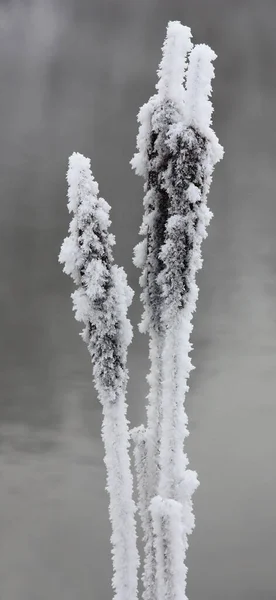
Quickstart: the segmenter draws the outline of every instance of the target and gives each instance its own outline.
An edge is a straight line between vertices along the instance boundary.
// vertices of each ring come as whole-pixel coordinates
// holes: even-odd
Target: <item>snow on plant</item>
[[[137,174],[144,178],[144,214],[140,232],[143,239],[134,249],[134,264],[142,270],[140,281],[144,311],[139,329],[149,334],[150,371],[147,377],[149,385],[146,425],[132,430],[138,493],[138,508],[142,524],[145,555],[143,574],[143,600],[185,600],[187,568],[185,562],[189,536],[194,528],[192,497],[198,485],[197,473],[191,470],[184,446],[188,431],[188,420],[184,405],[192,363],[190,358],[192,322],[198,295],[196,273],[202,265],[201,246],[212,215],[206,203],[215,164],[222,158],[223,151],[212,128],[211,80],[214,76],[213,61],[216,57],[211,49],[203,44],[192,46],[190,29],[177,22],[169,22],[158,72],[156,92],[140,110],[138,118],[140,124],[137,139],[137,151],[131,162]],[[132,329],[126,313],[133,296],[123,269],[113,264],[112,246],[116,241],[110,232],[109,206],[98,194],[98,187],[91,172],[89,159],[75,153],[69,159],[68,180],[68,210],[73,213],[68,235],[62,246],[59,259],[64,265],[64,271],[72,277],[77,287],[72,296],[76,319],[84,323],[83,336],[92,358],[94,381],[103,409],[102,435],[105,447],[105,461],[107,469],[107,487],[110,497],[110,518],[112,526],[113,585],[116,600],[136,600],[138,557],[136,545],[135,506],[132,496],[132,477],[130,468],[128,423],[126,419],[127,351],[132,338]]]
[[[132,327],[126,315],[133,296],[133,290],[128,286],[125,271],[113,264],[112,247],[115,242],[114,236],[107,231],[110,225],[109,213],[110,207],[105,200],[98,196],[98,186],[93,177],[90,167],[90,160],[75,152],[70,158],[67,178],[69,186],[68,199],[68,210],[74,214],[69,228],[69,236],[64,240],[59,257],[60,262],[64,264],[64,272],[72,277],[77,288],[72,295],[76,319],[84,323],[83,338],[87,344],[92,360],[94,381],[103,409],[102,435],[105,448],[105,462],[107,470],[107,487],[110,498],[110,517],[112,528],[113,585],[116,600],[134,600],[137,596],[137,581],[138,555],[136,544],[135,506],[132,496],[132,476],[130,468],[128,424],[126,418],[126,387],[128,376],[126,364],[128,347],[132,338]]]
[[[164,167],[163,162],[165,155],[163,150],[168,123],[178,123],[183,111],[183,99],[178,92],[185,92],[182,85],[185,71],[186,55],[191,48],[190,30],[179,23],[169,23],[168,32],[163,49],[163,55],[158,72],[159,80],[156,87],[158,91],[141,109],[138,117],[140,124],[137,140],[138,152],[131,161],[136,173],[143,176],[146,181],[144,203],[144,215],[140,233],[145,239],[134,248],[134,264],[142,269],[140,283],[143,289],[141,296],[144,306],[144,311],[140,325],[140,332],[149,332],[149,340],[151,369],[148,378],[149,388],[147,412],[147,444],[146,448],[148,500],[157,495],[160,466],[160,437],[161,415],[162,375],[161,359],[164,342],[164,330],[161,317],[163,306],[158,278],[162,268],[162,263],[159,253],[164,241],[165,226],[167,218],[168,204],[166,191],[159,184],[160,173]],[[149,514],[147,527],[143,529],[145,546],[144,585],[144,600],[151,600],[156,597],[156,568],[153,525]],[[149,505],[142,507],[142,511],[148,511]]]
[[[188,469],[188,459],[184,451],[184,441],[188,434],[188,421],[184,406],[185,395],[189,388],[187,382],[192,366],[189,355],[191,348],[192,315],[195,310],[198,290],[194,275],[202,265],[201,244],[212,215],[206,204],[214,166],[222,157],[223,151],[211,127],[212,106],[210,100],[214,53],[206,44],[192,47],[190,30],[177,22],[169,22],[158,74],[157,93],[141,108],[138,118],[140,125],[137,141],[138,151],[132,160],[132,166],[145,180],[144,215],[140,233],[145,238],[134,249],[134,264],[142,269],[140,280],[144,310],[140,330],[149,332],[151,369],[149,379],[150,388],[148,398],[146,444],[147,473],[144,477],[148,485],[149,494],[143,496],[147,504],[142,506],[142,523],[150,523],[144,531],[145,546],[154,556],[145,558],[152,566],[151,574],[144,567],[144,600],[152,597],[185,600],[185,573],[184,562],[188,544],[187,538],[194,526],[192,496],[198,484],[196,473]],[[176,514],[181,515],[181,525],[175,528]],[[178,574],[182,573],[182,587],[177,582]],[[148,512],[152,517],[152,521],[144,516]],[[185,57],[190,52],[188,64]]]

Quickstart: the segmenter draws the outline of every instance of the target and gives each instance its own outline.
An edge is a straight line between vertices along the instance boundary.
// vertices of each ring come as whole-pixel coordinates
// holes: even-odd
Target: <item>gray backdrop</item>
[[[56,257],[68,227],[65,177],[68,155],[77,150],[89,156],[103,195],[112,206],[113,231],[117,237],[116,260],[125,267],[136,294],[131,313],[136,335],[130,351],[129,415],[133,426],[144,420],[147,368],[147,338],[136,331],[140,313],[138,275],[131,258],[142,216],[142,183],[130,169],[129,162],[135,148],[137,108],[153,93],[167,20],[178,19],[192,28],[195,41],[209,43],[218,54],[214,87],[215,129],[225,149],[225,160],[216,167],[209,203],[215,215],[203,248],[204,267],[199,276],[200,298],[195,318],[193,362],[196,366],[187,403],[191,434],[187,445],[192,467],[198,471],[201,485],[195,496],[196,530],[190,542],[188,588],[189,600],[275,600],[276,595],[275,354],[276,336],[275,303],[276,288],[275,121],[275,34],[276,0],[26,0],[0,0],[1,137],[0,277],[2,312],[0,344],[1,368],[0,473],[0,600],[109,600],[112,596],[110,586],[111,568],[102,442],[100,436],[101,412],[91,381],[91,365],[71,309],[71,281],[62,273]]]

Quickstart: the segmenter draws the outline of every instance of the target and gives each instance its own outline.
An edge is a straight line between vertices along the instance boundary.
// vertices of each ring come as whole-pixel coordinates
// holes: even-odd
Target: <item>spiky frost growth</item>
[[[162,262],[159,256],[159,251],[164,242],[165,226],[167,220],[169,199],[166,191],[161,184],[160,177],[166,166],[170,151],[166,142],[168,127],[179,122],[183,117],[183,81],[186,63],[186,54],[192,47],[190,29],[177,22],[169,22],[167,30],[167,34],[163,47],[163,56],[158,70],[159,80],[156,86],[158,92],[139,110],[138,119],[140,125],[137,140],[137,147],[138,151],[134,156],[131,163],[136,173],[145,179],[144,215],[139,234],[145,237],[134,249],[134,264],[143,271],[140,280],[143,290],[141,297],[144,307],[144,312],[140,326],[140,330],[146,332],[151,328],[160,333],[161,321],[161,315],[160,290],[156,280],[162,267]]]
[[[125,396],[128,373],[126,365],[128,347],[132,338],[132,328],[127,316],[127,310],[132,300],[133,292],[128,285],[124,269],[113,265],[112,246],[115,242],[114,236],[107,231],[110,225],[109,213],[110,207],[105,200],[98,196],[98,186],[93,177],[90,167],[90,160],[75,152],[70,158],[67,179],[69,185],[68,196],[68,210],[74,214],[69,228],[69,236],[64,240],[59,257],[60,262],[64,264],[64,272],[72,276],[77,288],[72,295],[76,319],[84,323],[83,338],[87,344],[92,360],[94,381],[103,409],[102,436],[105,448],[105,462],[107,470],[107,488],[110,498],[110,516],[112,531],[113,586],[116,600],[135,600],[137,596],[137,579],[138,555],[136,546],[135,505],[131,495],[133,486],[128,452],[129,438]]]
[[[211,79],[214,75],[212,61],[216,56],[207,45],[194,46],[191,54],[187,74],[187,84],[185,100],[186,115],[184,121],[169,127],[166,138],[170,155],[166,169],[162,172],[162,186],[167,192],[169,199],[168,216],[165,228],[164,242],[160,249],[159,256],[162,262],[162,268],[157,278],[162,299],[162,321],[166,331],[166,337],[163,349],[163,382],[161,443],[160,454],[161,470],[159,492],[163,497],[170,497],[181,500],[183,485],[182,481],[188,464],[188,458],[183,453],[183,443],[188,433],[183,401],[188,390],[187,380],[192,367],[189,353],[191,349],[190,336],[192,329],[192,316],[195,309],[199,290],[195,280],[196,271],[202,266],[201,247],[202,241],[207,235],[206,228],[210,221],[212,214],[206,203],[214,165],[222,156],[222,150],[213,131],[210,129],[212,108],[209,98],[211,91]]]
[[[137,173],[145,178],[144,216],[140,232],[146,238],[134,248],[134,264],[143,270],[139,281],[143,289],[141,297],[145,309],[139,327],[141,332],[149,332],[150,339],[149,344],[150,372],[148,376],[149,389],[147,411],[147,446],[148,518],[147,526],[144,530],[145,560],[143,580],[144,584],[144,600],[153,600],[156,596],[156,562],[154,546],[154,534],[149,506],[150,501],[158,492],[160,464],[159,458],[160,444],[162,377],[162,351],[164,343],[164,330],[162,322],[162,301],[158,279],[163,266],[159,255],[160,249],[164,243],[165,227],[168,216],[169,199],[167,192],[160,184],[160,174],[166,166],[169,154],[166,142],[166,136],[169,125],[178,123],[183,114],[183,82],[187,53],[192,47],[190,29],[177,22],[169,22],[167,30],[167,35],[163,46],[162,57],[158,71],[159,79],[156,86],[157,92],[141,109],[138,116],[140,126],[137,141],[137,152],[130,163]]]
[[[184,88],[186,52],[191,51],[190,30],[177,23],[169,23],[158,75],[157,92],[141,110],[138,116],[140,126],[137,141],[138,152],[132,160],[132,167],[145,179],[144,216],[140,232],[145,238],[134,250],[134,263],[143,270],[140,280],[144,310],[140,331],[149,331],[151,364],[148,415],[148,439],[152,446],[148,454],[149,479],[159,482],[151,488],[152,496],[150,511],[154,517],[153,532],[156,551],[158,599],[163,598],[161,588],[166,589],[164,599],[186,598],[184,580],[181,589],[171,579],[174,571],[183,574],[188,535],[195,525],[192,507],[192,495],[198,484],[196,473],[188,469],[188,459],[183,450],[184,441],[188,434],[184,400],[188,388],[187,381],[192,367],[189,355],[191,348],[192,315],[195,309],[198,292],[195,277],[197,270],[202,266],[201,243],[206,234],[206,228],[212,215],[206,204],[214,166],[222,157],[223,152],[211,127],[212,106],[209,98],[214,71],[212,64],[215,55],[208,46],[200,45],[192,49],[186,75],[186,87]],[[170,542],[170,533],[174,536],[176,512],[182,516],[182,541]]]
[[[185,554],[184,542],[183,519],[183,508],[180,502],[170,499],[164,499],[159,496],[155,496],[152,500],[150,510],[152,515],[155,538],[156,555],[158,568],[157,573],[157,594],[158,600],[183,600],[184,596],[183,591],[185,587],[187,568],[182,560],[178,560]]]
[[[131,429],[131,436],[134,443],[134,456],[137,478],[138,500],[138,504],[141,516],[143,528],[147,527],[147,513],[146,508],[148,504],[148,500],[147,471],[146,467],[147,463],[147,432],[143,424],[141,426]]]
[[[151,331],[149,354],[151,362],[151,368],[147,378],[150,388],[148,395],[147,418],[148,424],[147,428],[141,426],[132,430],[132,437],[134,444],[135,467],[138,491],[138,508],[143,532],[144,552],[145,557],[144,561],[142,579],[144,587],[143,596],[144,600],[152,600],[157,599],[156,592],[156,563],[154,533],[151,514],[149,508],[152,497],[158,492],[159,471],[160,421],[161,380],[160,378],[161,370],[161,353],[162,345],[160,341],[160,336],[156,331]]]
[[[147,600],[151,600],[156,597],[156,593],[155,578],[156,568],[154,546],[154,539],[151,515],[148,509],[151,499],[152,482],[149,481],[148,464],[148,451],[149,447],[148,440],[148,430],[142,425],[139,427],[132,429],[132,437],[134,444],[134,455],[138,497],[138,508],[140,516],[143,533],[144,549],[145,558],[142,579],[145,590],[144,595]]]

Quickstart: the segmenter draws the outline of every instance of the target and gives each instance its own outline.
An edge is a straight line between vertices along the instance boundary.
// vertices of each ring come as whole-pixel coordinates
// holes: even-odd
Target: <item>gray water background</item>
[[[55,0],[0,1],[1,147],[0,259],[1,323],[0,351],[1,369],[0,447],[0,600],[108,600],[112,597],[110,585],[111,567],[103,450],[100,434],[101,412],[91,380],[91,365],[71,309],[71,281],[62,273],[56,257],[68,227],[65,176],[68,156],[75,150],[90,156],[102,194],[112,206],[113,231],[117,237],[116,262],[124,265],[136,294],[130,313],[136,332],[129,354],[129,417],[134,426],[144,420],[147,364],[147,338],[136,331],[141,312],[137,271],[130,261],[142,216],[142,183],[129,168],[137,131],[136,116],[139,107],[153,92],[167,20],[178,19],[192,28],[195,42],[209,43],[218,55],[214,88],[214,127],[225,149],[225,159],[216,168],[209,201],[214,217],[203,248],[204,267],[199,276],[200,296],[193,335],[193,370],[187,404],[191,434],[187,445],[192,467],[198,471],[201,485],[195,496],[196,529],[190,541],[188,591],[190,600],[276,600],[276,583],[275,366],[276,342],[275,298],[276,294],[275,107],[276,3],[272,0],[117,0]]]

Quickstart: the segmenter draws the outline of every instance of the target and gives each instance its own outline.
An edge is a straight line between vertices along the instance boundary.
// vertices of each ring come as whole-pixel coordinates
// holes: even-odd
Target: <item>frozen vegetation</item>
[[[213,61],[216,56],[208,46],[201,44],[192,46],[190,29],[177,22],[169,22],[158,74],[156,92],[140,110],[137,152],[132,160],[132,167],[144,180],[144,215],[140,233],[143,239],[134,249],[134,264],[141,269],[141,297],[144,310],[139,330],[148,333],[150,366],[146,424],[132,430],[138,495],[138,509],[142,523],[145,554],[143,569],[143,600],[186,600],[186,569],[185,560],[189,536],[194,526],[192,496],[198,485],[197,473],[190,469],[184,445],[188,433],[188,421],[184,402],[192,366],[190,357],[192,321],[198,295],[196,273],[202,265],[201,246],[212,215],[206,204],[214,166],[222,157],[223,151],[212,129],[211,81],[214,76]],[[135,508],[129,453],[130,433],[126,417],[127,351],[132,338],[132,329],[126,313],[133,296],[123,269],[113,263],[112,249],[115,239],[110,232],[109,205],[99,195],[98,187],[91,172],[89,159],[75,152],[69,160],[68,179],[68,208],[72,215],[68,236],[62,246],[59,259],[77,287],[72,296],[76,319],[84,323],[82,335],[91,355],[95,385],[103,410],[103,437],[112,529],[113,583],[116,600],[134,600],[137,596],[137,571],[139,562],[136,541]]]
[[[75,152],[70,158],[67,178],[69,186],[68,199],[68,210],[73,213],[68,236],[62,246],[59,259],[64,263],[64,271],[72,277],[77,287],[72,296],[76,319],[84,323],[82,337],[87,344],[93,362],[94,381],[103,409],[102,436],[105,448],[105,462],[107,470],[107,487],[110,497],[110,517],[112,528],[112,551],[114,572],[113,583],[116,600],[128,600],[137,596],[137,583],[138,554],[136,544],[136,530],[134,517],[135,507],[132,495],[133,488],[129,454],[129,435],[126,417],[126,402],[125,398],[128,375],[126,364],[128,346],[132,338],[132,328],[126,315],[127,309],[132,300],[133,292],[127,284],[125,271],[113,264],[112,247],[115,241],[113,236],[108,231],[110,223],[109,214],[110,207],[105,200],[98,195],[98,186],[93,177],[88,159]]]

